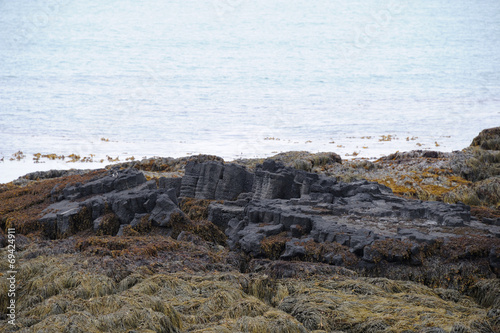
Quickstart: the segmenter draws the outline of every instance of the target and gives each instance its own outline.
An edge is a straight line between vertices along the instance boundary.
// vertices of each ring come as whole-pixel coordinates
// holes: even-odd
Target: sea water
[[[201,153],[218,155],[228,160],[244,157],[262,157],[289,150],[333,151],[345,158],[375,158],[398,150],[427,149],[449,151],[465,148],[481,129],[500,125],[500,1],[430,0],[415,1],[335,0],[154,0],[135,1],[61,0],[0,0],[0,182],[10,181],[26,172],[51,168],[95,168],[106,164],[108,160],[160,156],[178,157]],[[66,160],[32,162],[35,153],[64,155],[75,154],[92,158],[93,163],[70,163]],[[13,154],[21,150],[26,157],[17,162]]]

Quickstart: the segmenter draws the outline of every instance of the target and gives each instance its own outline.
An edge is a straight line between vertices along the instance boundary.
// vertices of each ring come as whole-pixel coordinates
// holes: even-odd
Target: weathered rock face
[[[57,198],[59,201],[64,199],[69,200],[75,200],[86,196],[107,193],[113,191],[120,191],[133,188],[146,182],[146,179],[144,175],[136,170],[130,169],[131,170],[119,171],[114,171],[109,175],[91,182],[89,182],[83,185],[70,186],[64,189],[61,197]]]
[[[236,199],[239,194],[252,191],[253,182],[253,174],[247,171],[245,167],[233,164],[224,165],[223,163],[216,161],[210,161],[202,163],[195,161],[189,161],[185,168],[185,174],[182,180],[180,190],[180,196],[201,199],[230,200]]]
[[[173,213],[183,214],[178,205],[176,193],[180,183],[176,181],[163,180],[159,182],[164,187],[157,188],[155,180],[147,182],[143,174],[135,169],[125,170],[117,170],[111,169],[108,175],[83,185],[78,185],[65,188],[58,201],[47,208],[44,212],[47,213],[39,220],[44,224],[48,234],[52,237],[69,235],[76,230],[81,230],[87,226],[99,226],[101,222],[100,217],[109,212],[113,212],[122,225],[130,224],[149,214],[149,219],[154,225],[163,226],[167,225]],[[84,197],[89,197],[82,201]]]

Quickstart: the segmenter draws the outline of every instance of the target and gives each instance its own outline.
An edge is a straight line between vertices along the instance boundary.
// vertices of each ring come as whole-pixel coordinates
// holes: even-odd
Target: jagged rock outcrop
[[[230,200],[236,199],[239,194],[252,191],[253,183],[253,174],[247,171],[245,167],[234,164],[229,164],[225,165],[221,162],[217,161],[210,161],[202,163],[195,161],[191,161],[186,164],[185,170],[185,174],[182,178],[180,189],[180,196],[201,199]]]
[[[286,167],[274,161],[266,161],[256,168],[254,181],[253,194],[244,194],[235,201],[227,201],[223,204],[217,203],[211,205],[209,219],[215,224],[225,229],[229,245],[234,248],[238,248],[255,257],[263,256],[262,243],[264,239],[282,233],[289,239],[286,243],[281,255],[282,260],[305,255],[302,244],[311,240],[317,243],[336,243],[349,247],[352,253],[362,257],[365,249],[376,241],[390,238],[398,240],[408,239],[428,244],[439,238],[451,236],[443,233],[424,233],[416,229],[432,226],[445,228],[463,226],[471,221],[470,208],[463,204],[450,205],[445,203],[405,199],[394,195],[390,189],[385,186],[363,180],[350,183],[339,182],[335,179]],[[369,261],[370,255],[366,254],[365,258]]]
[[[177,196],[179,181],[161,180],[159,189],[154,180],[148,182],[141,171],[133,169],[123,170],[111,169],[108,175],[82,185],[69,186],[64,189],[62,195],[57,198],[58,201],[44,210],[45,215],[40,219],[51,237],[64,236],[75,230],[80,230],[87,226],[99,226],[101,221],[98,219],[108,212],[114,212],[121,225],[130,224],[148,215],[153,225],[166,226],[174,213],[185,215],[178,207]]]
[[[387,186],[364,180],[346,183],[333,178],[287,167],[277,161],[267,160],[252,173],[244,167],[234,164],[225,164],[219,161],[194,161],[187,162],[184,178],[164,178],[148,181],[141,172],[135,169],[111,169],[108,174],[83,185],[67,186],[48,209],[40,220],[54,237],[68,235],[87,226],[101,228],[103,215],[112,213],[122,226],[130,224],[134,226],[146,219],[156,226],[171,227],[170,221],[173,214],[185,216],[179,207],[178,197],[215,200],[209,207],[208,220],[226,233],[228,245],[256,258],[269,256],[269,250],[276,257],[286,260],[307,256],[307,247],[313,244],[336,244],[346,247],[368,265],[383,256],[376,245],[384,240],[409,241],[416,245],[404,255],[387,253],[383,255],[387,260],[397,262],[405,260],[415,265],[421,264],[420,255],[424,247],[432,245],[439,239],[447,239],[454,236],[448,229],[467,226],[471,223],[470,208],[463,204],[447,204],[442,202],[413,200],[394,195]],[[332,252],[324,255],[318,260],[332,264],[342,264],[345,259]],[[489,256],[493,266],[498,265],[498,253],[493,251]],[[277,246],[267,244],[267,249],[262,244],[273,238],[280,239]]]

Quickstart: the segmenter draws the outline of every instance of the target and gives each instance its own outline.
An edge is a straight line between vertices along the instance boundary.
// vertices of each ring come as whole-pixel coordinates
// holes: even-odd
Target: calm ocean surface
[[[364,157],[377,157],[397,150],[430,149],[449,151],[464,148],[481,129],[500,125],[500,0],[471,1],[453,0],[404,1],[270,0],[170,0],[160,1],[0,0],[0,160],[0,182],[21,175],[35,153],[79,154],[116,157],[173,156],[200,153],[216,154],[229,160],[239,157],[265,156],[288,150],[335,151],[345,158],[355,152]],[[9,162],[11,155],[20,150],[27,155],[25,162]],[[381,136],[391,134],[392,141],[381,141]]]

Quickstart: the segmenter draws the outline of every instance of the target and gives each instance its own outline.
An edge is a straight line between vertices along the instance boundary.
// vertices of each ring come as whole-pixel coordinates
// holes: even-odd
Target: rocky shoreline
[[[203,155],[180,159],[160,158],[129,162],[90,172],[58,171],[33,173],[0,187],[0,246],[6,246],[5,230],[16,228],[23,260],[22,301],[24,306],[16,326],[9,326],[4,315],[0,325],[5,331],[42,332],[70,331],[243,332],[493,332],[500,331],[500,127],[482,131],[467,149],[450,153],[426,151],[398,152],[374,162],[365,160],[343,161],[335,153],[288,152],[263,160],[240,160],[228,163],[217,157]],[[138,320],[120,328],[117,323],[124,307],[138,309],[129,298],[121,299],[137,285],[152,279],[170,280],[167,284],[184,284],[185,293],[158,297],[167,292],[165,282],[152,292],[138,291],[134,297],[145,302],[157,302],[140,315],[159,320],[157,327]],[[90,283],[87,295],[80,290],[84,282],[55,282],[54,277],[70,274],[72,267],[81,273],[94,275],[91,281],[109,281],[107,292],[95,291]],[[93,314],[88,308],[90,300],[103,307],[112,298],[117,304],[105,319]],[[200,284],[211,285],[216,295],[197,300],[186,290],[203,289]],[[209,307],[203,328],[192,318],[195,304]],[[418,300],[398,315],[393,308],[405,297]],[[34,266],[42,264],[46,259],[60,271],[51,276],[54,266],[31,274]],[[231,308],[246,303],[238,314],[225,313]],[[9,299],[1,293],[0,306],[5,310]],[[368,309],[377,302],[384,304],[378,312]],[[47,283],[55,288],[50,293],[41,286]],[[60,330],[50,329],[56,321]]]

